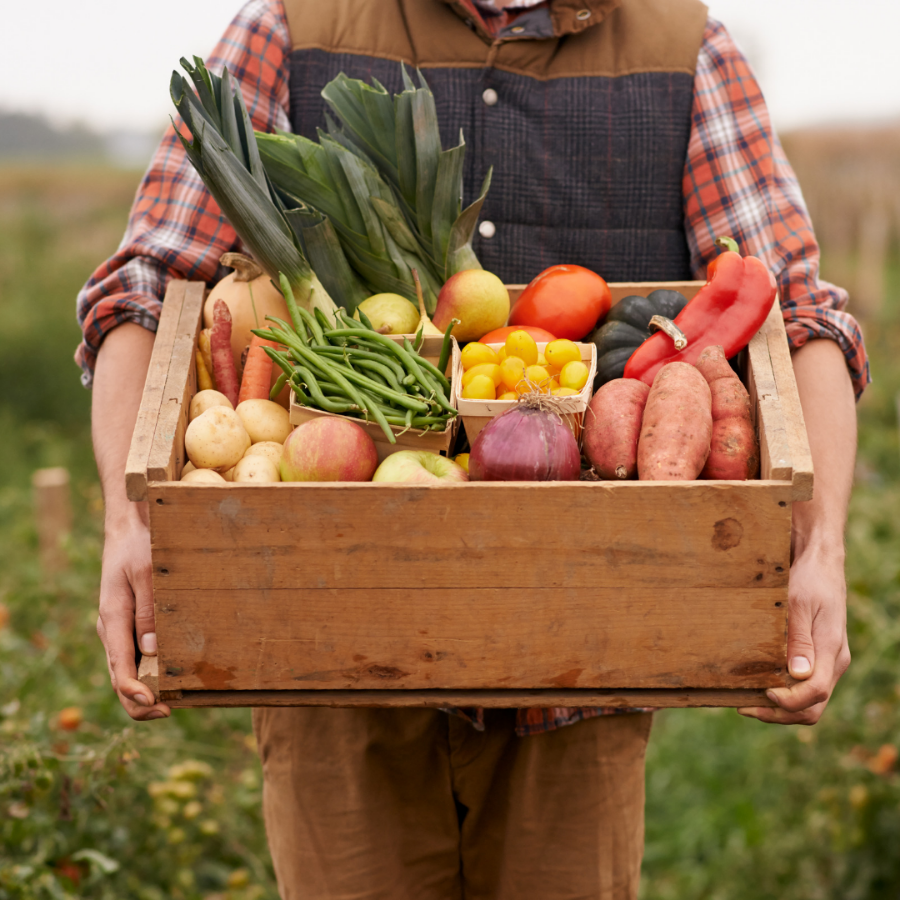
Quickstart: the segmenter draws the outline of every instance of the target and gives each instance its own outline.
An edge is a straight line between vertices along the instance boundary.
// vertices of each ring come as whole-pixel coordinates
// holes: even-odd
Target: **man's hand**
[[[790,571],[789,600],[788,668],[797,685],[766,691],[777,707],[740,708],[739,713],[771,723],[813,725],[819,720],[838,681],[850,664],[846,625],[846,590],[843,536],[852,481],[856,447],[856,411],[851,382],[841,350],[836,343],[825,339],[810,341],[794,354],[794,367],[809,439],[815,475],[814,496],[811,501],[793,503],[793,563]]]
[[[103,556],[97,632],[105,648],[112,687],[116,690],[123,707],[134,720],[146,720],[167,717],[171,712],[165,704],[155,703],[151,691],[137,679],[133,633],[137,633],[138,645],[144,655],[156,656],[156,642],[151,575],[150,536],[142,516],[135,515],[130,522],[120,527],[107,527]]]
[[[155,702],[151,690],[136,679],[134,635],[136,630],[142,654],[156,655],[156,644],[151,577],[150,541],[146,505],[128,501],[125,491],[125,466],[145,382],[154,340],[154,335],[138,325],[126,323],[114,328],[101,346],[96,365],[92,405],[92,432],[95,456],[103,490],[105,506],[105,533],[97,630],[106,652],[111,682],[124,708],[133,719],[145,720],[170,716],[169,706]]]

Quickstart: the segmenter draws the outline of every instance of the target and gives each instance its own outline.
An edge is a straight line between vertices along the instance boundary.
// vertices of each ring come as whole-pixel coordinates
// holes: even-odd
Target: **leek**
[[[310,309],[318,308],[327,315],[334,315],[335,304],[313,271],[295,231],[285,216],[283,207],[273,193],[260,158],[254,131],[240,90],[234,90],[226,68],[220,78],[207,70],[200,58],[194,57],[195,67],[182,58],[181,64],[196,89],[179,73],[173,72],[170,87],[171,98],[193,138],[189,140],[173,124],[190,161],[243,243],[262,268],[277,284],[280,272],[285,275],[299,303]]]

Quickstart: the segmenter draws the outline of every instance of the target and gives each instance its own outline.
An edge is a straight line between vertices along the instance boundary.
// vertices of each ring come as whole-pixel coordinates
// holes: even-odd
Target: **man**
[[[718,234],[734,235],[744,252],[762,257],[777,275],[816,472],[815,499],[794,506],[794,556],[790,585],[789,668],[798,684],[769,692],[778,707],[740,711],[768,722],[814,724],[850,660],[846,637],[843,533],[855,451],[855,399],[869,378],[862,341],[842,291],[818,280],[818,251],[797,184],[772,132],[760,90],[739,51],[698,0],[332,0],[253,0],[239,14],[209,61],[215,70],[225,64],[239,82],[257,129],[290,128],[310,136],[324,121],[320,89],[339,72],[399,88],[399,60],[421,68],[434,92],[445,145],[463,128],[468,144],[465,175],[469,198],[489,165],[496,168],[477,251],[485,266],[508,282],[525,281],[553,262],[582,263],[611,280],[676,280],[702,276]],[[285,898],[635,898],[643,839],[643,757],[651,720],[648,712],[565,709],[487,712],[268,709],[254,714],[265,774],[264,809],[279,886]],[[77,355],[94,389],[94,442],[106,503],[106,534],[98,632],[106,647],[113,684],[128,714],[141,721],[170,714],[135,678],[132,626],[144,653],[156,653],[146,510],[125,500],[123,471],[166,281],[172,277],[214,280],[219,256],[236,242],[170,132],[141,184],[125,239],[117,254],[96,272],[78,301],[86,338]]]

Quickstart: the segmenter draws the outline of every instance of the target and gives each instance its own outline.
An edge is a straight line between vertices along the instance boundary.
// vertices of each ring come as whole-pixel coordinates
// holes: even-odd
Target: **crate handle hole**
[[[782,607],[782,605],[783,605],[781,601],[777,601],[775,604],[776,607]]]
[[[162,568],[159,570],[159,574],[165,576],[169,575],[169,570],[165,568]]]
[[[787,502],[785,501],[779,501],[778,503],[779,507],[783,508],[787,506]]]
[[[162,498],[156,498],[156,501],[157,505],[163,505],[163,501],[164,502]]]
[[[782,566],[776,566],[774,570],[778,573],[783,573],[784,569]]]

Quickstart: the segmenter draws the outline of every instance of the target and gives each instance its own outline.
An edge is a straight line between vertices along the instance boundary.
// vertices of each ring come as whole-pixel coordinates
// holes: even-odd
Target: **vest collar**
[[[599,23],[621,4],[624,0],[548,0],[548,4],[535,7],[511,10],[499,30],[486,20],[500,17],[485,17],[472,0],[441,0],[449,6],[486,42],[491,43],[497,40],[536,39],[553,37],[557,38],[577,33]]]

